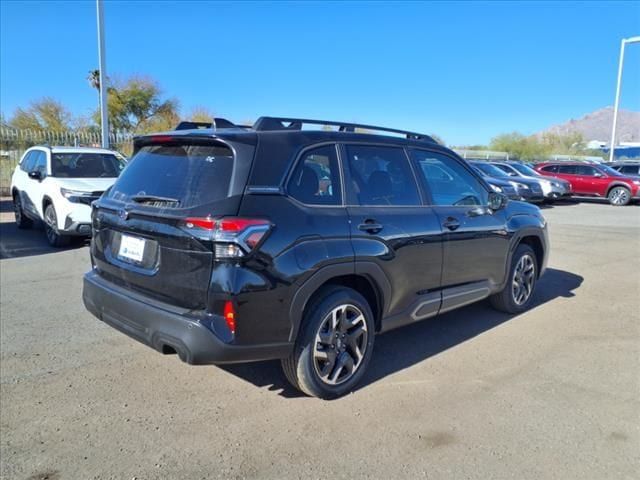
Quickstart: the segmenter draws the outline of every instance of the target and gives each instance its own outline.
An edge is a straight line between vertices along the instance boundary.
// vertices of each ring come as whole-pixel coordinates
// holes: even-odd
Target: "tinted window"
[[[38,151],[36,154],[35,161],[32,170],[35,171],[39,171],[42,175],[43,176],[45,175],[47,171],[46,164],[46,153],[42,151]]]
[[[51,162],[52,176],[56,177],[71,178],[88,178],[111,177],[117,177],[125,165],[124,161],[112,154],[96,153],[53,153]]]
[[[518,172],[510,166],[501,164],[496,164],[496,167],[500,169],[505,172],[508,176],[519,176]]]
[[[638,175],[640,171],[640,167],[638,166],[630,165],[627,165],[623,166],[618,168],[618,169],[621,173],[634,175]]]
[[[108,197],[123,201],[133,200],[138,203],[153,206],[171,208],[186,208],[218,201],[228,197],[234,161],[233,153],[228,147],[220,145],[173,144],[144,146],[135,154],[109,192]]]
[[[596,169],[590,166],[583,165],[579,165],[577,166],[576,167],[576,174],[586,176],[594,176],[598,173]]]
[[[411,156],[418,166],[418,172],[422,175],[430,193],[434,205],[486,205],[488,201],[488,194],[486,190],[474,175],[461,164],[454,159],[438,153],[420,150],[411,150]]]
[[[351,180],[349,188],[360,205],[388,205],[407,206],[420,204],[420,198],[408,160],[403,150],[399,148],[392,147],[354,145],[346,147],[347,155],[347,166]]]
[[[558,166],[554,165],[550,165],[542,168],[540,169],[545,172],[558,173]]]
[[[507,177],[508,175],[502,170],[491,164],[482,163],[478,163],[474,162],[473,165],[475,166],[487,175],[500,178],[501,177]]]
[[[25,157],[21,163],[21,168],[23,171],[30,172],[33,170],[37,156],[38,151],[37,150],[33,150],[29,152],[28,152]]]
[[[335,145],[321,147],[305,152],[296,167],[287,187],[288,193],[293,197],[303,203],[315,205],[336,205],[341,204],[340,180]]]
[[[563,174],[576,174],[577,169],[575,165],[559,165],[558,168],[558,173]]]

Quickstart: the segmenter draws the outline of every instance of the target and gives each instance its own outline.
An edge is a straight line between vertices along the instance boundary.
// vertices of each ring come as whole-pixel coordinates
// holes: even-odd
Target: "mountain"
[[[546,129],[536,133],[536,135],[540,136],[545,133],[566,134],[577,132],[581,133],[585,142],[594,141],[609,142],[610,140],[613,117],[613,107],[606,107],[595,111],[577,119],[571,119],[564,123],[552,126]],[[616,138],[617,142],[640,142],[640,112],[629,111],[620,109],[618,112],[618,118]]]

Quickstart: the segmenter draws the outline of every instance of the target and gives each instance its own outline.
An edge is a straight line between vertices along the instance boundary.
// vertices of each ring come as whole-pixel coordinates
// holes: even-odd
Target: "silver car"
[[[542,175],[527,165],[519,162],[510,161],[508,162],[495,162],[496,166],[512,177],[527,178],[537,180],[540,184],[546,201],[551,202],[563,198],[567,198],[572,195],[570,183],[561,179]]]

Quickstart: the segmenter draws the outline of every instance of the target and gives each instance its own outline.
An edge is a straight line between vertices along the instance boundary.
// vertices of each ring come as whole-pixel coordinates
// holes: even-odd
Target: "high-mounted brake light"
[[[224,305],[224,309],[223,313],[225,321],[228,327],[232,334],[235,334],[236,325],[235,320],[235,312],[233,304],[231,301],[226,301]]]
[[[152,136],[151,139],[152,142],[161,143],[170,142],[175,140],[175,137],[169,136]]]

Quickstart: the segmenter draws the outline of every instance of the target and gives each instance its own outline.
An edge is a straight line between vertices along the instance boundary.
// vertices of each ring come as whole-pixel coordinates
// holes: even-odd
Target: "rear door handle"
[[[371,234],[375,234],[379,232],[383,229],[383,225],[380,224],[375,221],[376,220],[372,220],[368,219],[370,220],[365,220],[365,222],[359,225],[358,226],[359,230],[364,231]]]
[[[460,227],[460,222],[457,218],[453,217],[448,217],[444,220],[443,225],[444,227],[451,231],[454,231]]]

